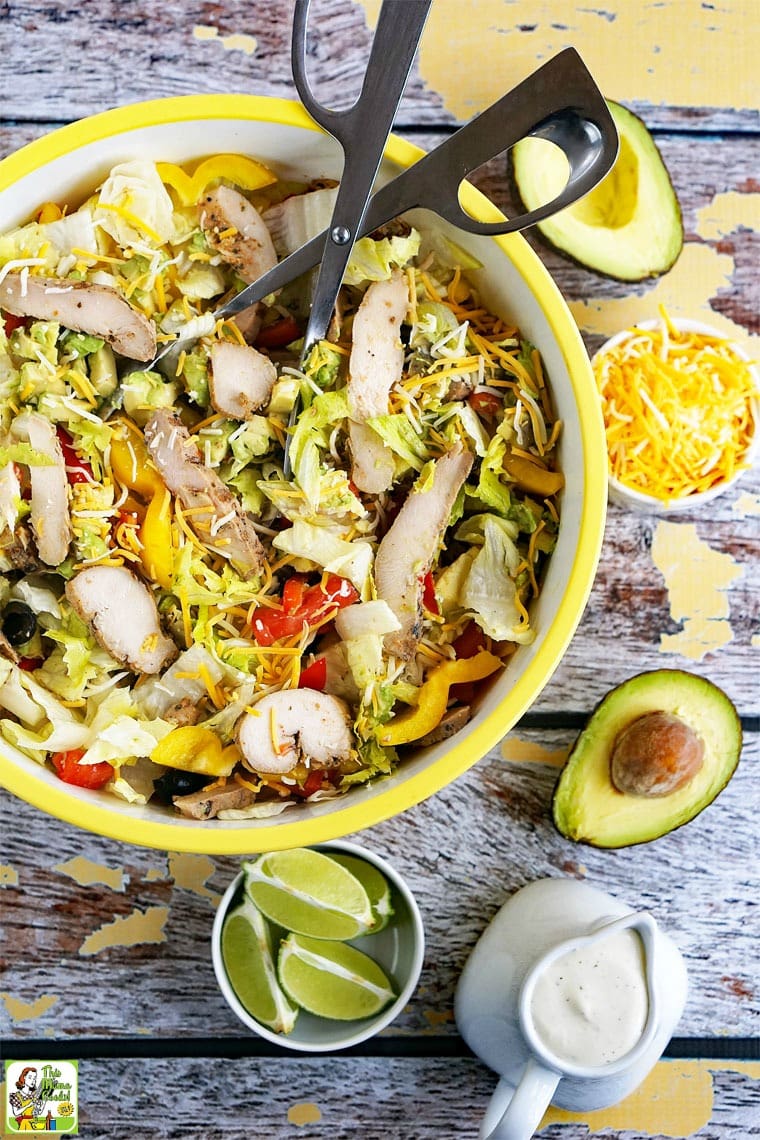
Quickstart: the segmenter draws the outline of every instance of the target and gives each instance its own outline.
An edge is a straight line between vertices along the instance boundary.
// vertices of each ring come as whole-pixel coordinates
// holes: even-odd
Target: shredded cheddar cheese
[[[753,401],[759,394],[751,366],[735,351],[728,340],[700,333],[677,330],[665,316],[662,326],[651,330],[631,329],[629,338],[594,358],[594,371],[602,403],[611,475],[625,486],[665,502],[706,491],[730,478],[747,466],[747,454],[756,430]]]

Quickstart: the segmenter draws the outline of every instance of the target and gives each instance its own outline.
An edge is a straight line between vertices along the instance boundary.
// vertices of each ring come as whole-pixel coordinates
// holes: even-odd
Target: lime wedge
[[[291,1000],[306,1010],[320,1017],[338,1020],[355,1020],[373,1016],[378,1013],[396,996],[387,977],[375,961],[350,945],[316,939],[301,935],[291,934],[281,944],[278,962],[278,977],[283,988]]]
[[[262,855],[256,862],[244,864],[246,889],[248,896],[267,918],[290,931],[330,940],[347,940],[369,931],[374,923],[372,910],[366,890],[352,874],[329,857],[314,850],[299,848]]]
[[[244,1008],[258,1021],[279,1033],[288,1034],[294,1027],[298,1013],[281,989],[275,971],[270,931],[262,915],[250,901],[246,901],[231,912],[224,922],[221,939],[222,960],[231,986]]]
[[[372,935],[385,928],[393,914],[390,885],[380,870],[362,858],[339,852],[332,852],[329,857],[351,872],[362,885],[367,893],[375,922],[371,930]]]

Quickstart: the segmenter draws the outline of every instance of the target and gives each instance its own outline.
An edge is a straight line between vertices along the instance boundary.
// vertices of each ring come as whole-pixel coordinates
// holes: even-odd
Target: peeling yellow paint
[[[446,1024],[452,1023],[454,1019],[454,1015],[453,1010],[439,1010],[427,1009],[423,1011],[423,1016],[430,1026],[434,1028]]]
[[[0,865],[0,887],[14,886],[18,885],[19,880],[17,870],[11,865]]]
[[[721,290],[730,289],[734,263],[729,255],[720,253],[710,246],[696,243],[687,243],[673,268],[654,283],[644,287],[644,293],[613,299],[602,299],[590,302],[570,301],[569,306],[578,325],[587,332],[609,336],[642,320],[658,317],[658,306],[663,305],[671,316],[680,316],[704,321],[726,336],[744,344],[753,356],[760,354],[760,337],[749,337],[746,330],[710,307],[709,299]]]
[[[560,767],[564,764],[567,758],[568,749],[549,750],[538,744],[511,737],[507,737],[502,744],[502,755],[505,760],[516,762],[532,762]]]
[[[205,886],[206,881],[215,873],[216,868],[211,859],[202,855],[178,853],[169,853],[169,873],[177,887],[189,890],[196,894],[209,899],[216,906],[222,897]]]
[[[115,891],[124,892],[127,879],[123,869],[110,868],[87,858],[83,856],[77,856],[64,863],[54,865],[52,869],[57,872],[71,878],[81,886],[88,886],[96,884],[103,884]]]
[[[149,868],[143,877],[143,882],[148,882],[161,881],[166,880],[169,876],[167,869],[153,868]]]
[[[743,515],[760,515],[760,495],[755,495],[747,492],[740,495],[732,505],[732,510],[737,513]]]
[[[0,993],[8,1014],[14,1022],[34,1020],[42,1016],[60,1000],[58,995],[50,994],[40,994],[33,1001],[29,1002],[13,997],[9,992]]]
[[[258,46],[256,38],[248,34],[236,33],[225,36],[220,36],[217,27],[205,25],[195,25],[192,32],[193,38],[202,42],[215,41],[220,43],[225,50],[239,50],[248,55],[254,54]]]
[[[321,1110],[314,1102],[299,1102],[292,1105],[288,1110],[287,1117],[289,1123],[300,1127],[309,1124],[318,1123],[322,1118]]]
[[[756,102],[756,60],[760,52],[760,24],[755,0],[724,0],[718,5],[684,4],[683,0],[664,0],[658,3],[605,5],[573,4],[565,0],[477,0],[477,18],[466,18],[461,0],[435,0],[419,52],[420,75],[442,97],[447,109],[458,118],[467,118],[494,101],[564,47],[576,46],[606,96],[619,101],[636,100],[653,104],[691,107],[710,106],[754,109]],[[380,0],[361,0],[372,26],[377,18]]]
[[[697,211],[697,232],[707,240],[718,240],[741,228],[760,230],[760,194],[748,193],[727,192],[715,195],[711,202]]]
[[[745,1073],[754,1077],[760,1076],[760,1063],[752,1062],[668,1061],[659,1062],[636,1091],[617,1105],[610,1108],[588,1113],[570,1113],[551,1106],[542,1120],[540,1129],[556,1123],[581,1123],[587,1126],[591,1135],[596,1135],[605,1130],[625,1130],[666,1137],[683,1138],[692,1136],[710,1122],[713,1106],[713,1072],[729,1071]]]
[[[103,925],[97,929],[86,938],[79,950],[80,956],[89,956],[113,947],[129,947],[137,944],[166,942],[166,935],[164,929],[169,913],[168,907],[155,906],[143,911],[136,909],[129,915],[117,918],[111,922]]]
[[[652,547],[653,562],[663,575],[668,591],[671,615],[674,621],[683,623],[683,628],[676,634],[662,634],[660,638],[660,652],[677,653],[696,661],[732,641],[733,632],[728,621],[729,605],[726,591],[733,581],[743,576],[743,568],[735,563],[731,556],[714,550],[699,538],[694,524],[675,524],[660,520],[656,526]]]

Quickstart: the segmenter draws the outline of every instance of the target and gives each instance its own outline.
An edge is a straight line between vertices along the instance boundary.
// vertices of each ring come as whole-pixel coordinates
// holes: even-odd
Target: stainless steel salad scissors
[[[311,346],[326,335],[341,282],[365,214],[382,156],[430,8],[432,0],[383,0],[360,95],[348,110],[336,111],[325,107],[314,97],[306,73],[306,40],[309,0],[296,0],[292,45],[292,68],[295,85],[302,102],[311,117],[340,143],[344,157],[344,166],[330,225],[320,237],[319,261],[321,265],[311,301],[309,321],[305,332],[303,354],[307,354]]]
[[[373,194],[356,236],[363,236],[415,206],[427,208],[462,229],[477,234],[507,234],[524,229],[570,205],[594,188],[611,169],[618,154],[618,136],[614,121],[602,95],[576,50],[568,47],[440,144]],[[477,221],[461,208],[458,193],[461,182],[483,163],[500,155],[527,135],[548,139],[562,149],[568,159],[569,180],[553,200],[515,218],[489,223]],[[276,291],[320,262],[329,231],[323,231],[219,308],[214,318],[229,317]]]

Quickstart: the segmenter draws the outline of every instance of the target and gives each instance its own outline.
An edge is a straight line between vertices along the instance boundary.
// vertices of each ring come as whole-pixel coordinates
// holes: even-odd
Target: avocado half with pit
[[[613,168],[597,187],[573,205],[537,225],[538,230],[549,243],[584,266],[616,279],[635,281],[662,274],[672,267],[683,247],[683,228],[680,207],[667,170],[654,140],[643,122],[626,108],[612,101],[607,101],[620,137],[620,150]],[[516,188],[525,208],[531,210],[551,200],[561,192],[568,178],[568,163],[562,150],[543,138],[527,137],[518,142],[511,151],[512,173]]]
[[[623,847],[655,840],[691,820],[715,799],[736,770],[741,751],[743,733],[736,709],[726,694],[711,682],[685,671],[661,670],[638,674],[605,695],[576,741],[558,781],[553,798],[553,820],[560,833],[572,840],[603,848]]]

